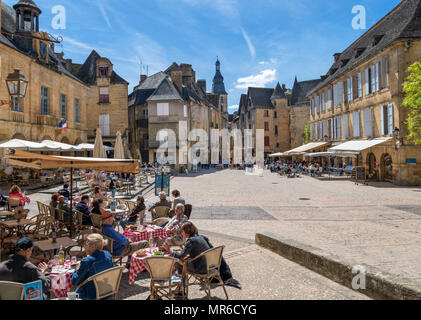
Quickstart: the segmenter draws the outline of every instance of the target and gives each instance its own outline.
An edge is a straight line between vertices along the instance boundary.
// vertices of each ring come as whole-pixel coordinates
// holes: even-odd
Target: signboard
[[[356,182],[360,182],[365,183],[366,181],[366,168],[364,167],[356,167],[355,172],[356,173],[355,176]]]
[[[416,165],[417,163],[416,159],[406,159],[406,164],[411,165]]]
[[[42,281],[40,280],[35,282],[29,283],[24,285],[24,300],[43,300],[42,285]]]
[[[170,177],[168,174],[162,173],[160,174],[156,174],[155,177],[155,196],[158,196],[160,192],[165,192],[169,197],[170,193]]]

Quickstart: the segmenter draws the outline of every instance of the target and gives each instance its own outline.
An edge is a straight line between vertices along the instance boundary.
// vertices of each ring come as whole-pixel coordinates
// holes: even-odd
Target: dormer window
[[[342,67],[346,66],[350,60],[351,59],[345,59],[341,61],[342,63]]]
[[[364,52],[366,48],[357,48],[355,51],[355,58],[357,58]]]
[[[332,68],[334,69],[331,69],[330,75],[331,75],[335,74],[338,69],[336,68]]]
[[[384,35],[378,35],[374,37],[372,45],[375,46],[383,39]]]
[[[107,66],[100,66],[98,67],[99,71],[99,77],[102,78],[107,78],[108,76],[109,71],[109,67]]]
[[[47,57],[47,46],[44,42],[40,42],[40,54],[43,59],[46,59]]]

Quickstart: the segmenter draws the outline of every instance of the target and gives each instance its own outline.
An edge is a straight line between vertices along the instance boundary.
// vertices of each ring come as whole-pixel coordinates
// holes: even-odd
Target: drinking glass
[[[55,265],[59,265],[60,261],[60,259],[59,255],[55,255],[54,257],[54,261]]]
[[[72,256],[71,261],[72,265],[75,265],[77,262],[77,257],[76,256]]]
[[[66,263],[70,263],[71,261],[71,259],[70,255],[68,255],[65,257],[65,261]]]

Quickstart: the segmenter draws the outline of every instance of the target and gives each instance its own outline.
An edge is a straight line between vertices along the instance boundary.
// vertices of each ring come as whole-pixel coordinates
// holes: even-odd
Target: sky
[[[40,29],[55,36],[60,35],[63,39],[62,43],[56,46],[56,52],[62,52],[76,63],[83,63],[93,48],[102,56],[111,60],[117,73],[130,82],[129,93],[139,81],[141,71],[150,75],[166,69],[174,62],[192,64],[198,79],[207,79],[207,91],[211,91],[212,80],[215,73],[215,60],[219,57],[229,99],[230,113],[235,112],[242,94],[247,92],[247,87],[275,87],[278,81],[292,89],[295,76],[301,81],[315,79],[326,73],[333,62],[333,54],[344,50],[398,4],[400,0],[205,0],[34,0],[43,12],[40,18]],[[362,6],[365,11],[365,19],[360,19],[362,11],[353,11],[354,6]],[[57,17],[65,8],[65,22]],[[6,4],[13,5],[18,0],[3,0]],[[360,28],[353,28],[353,22],[357,19]]]

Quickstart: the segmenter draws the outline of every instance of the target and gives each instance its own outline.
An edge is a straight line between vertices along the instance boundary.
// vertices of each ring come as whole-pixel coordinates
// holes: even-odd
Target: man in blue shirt
[[[113,216],[111,212],[107,212],[101,216],[103,224],[102,233],[106,236],[114,240],[113,243],[113,256],[130,256],[138,250],[143,249],[148,247],[149,245],[148,241],[142,241],[134,243],[130,243],[129,239],[115,230],[113,226],[114,222]]]
[[[91,212],[88,205],[89,203],[89,197],[88,195],[84,195],[83,197],[82,195],[81,201],[76,205],[75,210],[84,214],[82,220],[82,224],[85,225],[92,225],[92,222],[89,216],[90,216]]]
[[[88,256],[82,260],[80,265],[72,275],[71,282],[73,286],[79,286],[90,277],[109,269],[113,268],[115,266],[112,261],[112,257],[110,253],[106,251],[103,251],[104,244],[104,240],[102,236],[98,234],[92,234],[87,237],[85,245],[85,249]],[[76,291],[82,300],[96,300],[96,290],[92,281],[91,281],[76,289]]]

